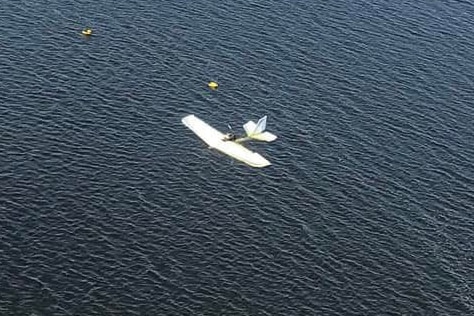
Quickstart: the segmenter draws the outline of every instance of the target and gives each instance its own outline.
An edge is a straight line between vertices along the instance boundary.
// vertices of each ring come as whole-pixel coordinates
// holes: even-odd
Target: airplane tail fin
[[[263,116],[265,117],[260,118],[256,125],[253,121],[249,121],[243,125],[243,126],[248,138],[264,141],[270,142],[276,139],[276,135],[270,133],[265,131],[267,120],[267,116]]]
[[[249,137],[252,135],[261,133],[265,130],[266,126],[267,116],[265,116],[260,119],[259,120],[257,124],[256,125],[253,121],[249,121],[245,124],[243,126],[246,133]]]
[[[263,116],[265,117],[260,118],[256,125],[254,132],[254,134],[256,134],[264,132],[265,128],[266,128],[267,116]]]

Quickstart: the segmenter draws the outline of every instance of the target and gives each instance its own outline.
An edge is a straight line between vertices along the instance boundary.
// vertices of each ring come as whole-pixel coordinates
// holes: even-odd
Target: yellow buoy
[[[218,86],[219,86],[217,82],[212,81],[208,83],[208,87],[214,90],[218,88]]]
[[[92,29],[88,28],[87,28],[83,30],[82,29],[82,34],[88,36],[92,35]]]

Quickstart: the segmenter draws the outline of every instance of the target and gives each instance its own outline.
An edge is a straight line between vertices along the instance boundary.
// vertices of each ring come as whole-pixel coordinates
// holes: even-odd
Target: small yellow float
[[[208,83],[208,87],[213,90],[217,89],[219,85],[218,84],[217,82],[212,81]]]
[[[92,35],[92,30],[91,28],[87,28],[83,30],[82,29],[82,34],[86,36],[88,36]]]

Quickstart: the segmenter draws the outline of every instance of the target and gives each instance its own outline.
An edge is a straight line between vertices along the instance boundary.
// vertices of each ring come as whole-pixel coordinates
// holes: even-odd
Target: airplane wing
[[[189,128],[206,143],[212,148],[214,148],[228,155],[253,167],[264,167],[272,164],[262,156],[246,148],[239,143],[232,141],[224,141],[223,139],[225,135],[209,125],[194,115],[188,115],[182,119],[183,124]]]

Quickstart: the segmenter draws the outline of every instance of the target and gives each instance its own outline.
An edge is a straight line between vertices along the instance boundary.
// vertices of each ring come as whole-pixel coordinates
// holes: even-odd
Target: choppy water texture
[[[241,0],[201,1],[116,1],[57,0],[51,1],[4,1],[0,9],[0,267],[0,315],[474,315],[474,130],[474,62],[474,7],[472,1],[357,1]],[[248,144],[274,164],[266,169],[253,169],[209,149],[179,121],[192,112],[223,131],[229,122],[239,132],[241,123],[268,114],[270,130],[280,137],[273,144]],[[210,79],[220,82],[220,90],[210,92],[205,85]],[[79,33],[86,25],[94,28],[94,36],[86,38]]]

